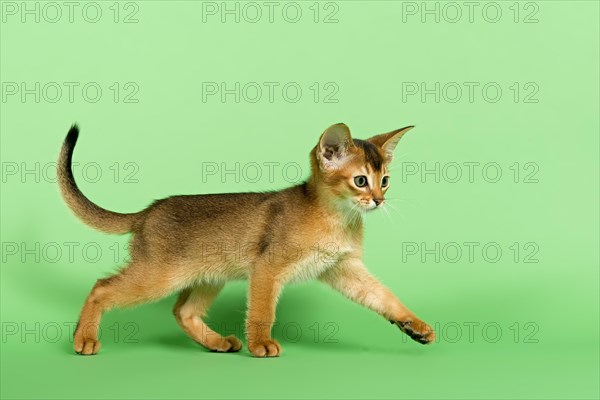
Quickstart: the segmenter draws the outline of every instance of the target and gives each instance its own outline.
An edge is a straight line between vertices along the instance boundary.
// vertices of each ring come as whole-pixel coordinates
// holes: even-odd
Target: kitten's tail
[[[80,190],[75,182],[71,166],[73,151],[77,141],[79,133],[78,125],[74,124],[69,131],[62,146],[58,162],[57,174],[60,188],[62,195],[67,204],[74,213],[79,218],[88,225],[98,230],[108,233],[123,234],[131,231],[134,223],[138,220],[141,213],[125,214],[113,212],[100,207],[89,200]]]

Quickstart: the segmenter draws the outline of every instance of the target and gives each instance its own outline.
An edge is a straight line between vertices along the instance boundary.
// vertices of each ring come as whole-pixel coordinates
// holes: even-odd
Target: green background
[[[319,5],[319,22],[314,23],[314,2],[297,2],[304,14],[297,24],[282,19],[280,2],[271,24],[265,16],[256,23],[210,16],[203,22],[201,1],[142,1],[118,4],[120,22],[114,23],[113,2],[98,2],[104,14],[96,24],[82,19],[80,2],[71,24],[66,14],[57,23],[4,14],[1,30],[1,155],[3,169],[1,203],[2,266],[1,271],[1,394],[3,398],[331,398],[599,398],[598,119],[599,6],[597,1],[545,1],[516,3],[520,13],[515,23],[514,2],[497,2],[503,14],[497,23],[485,21],[480,2],[470,23],[464,6],[462,19],[453,23],[454,10],[447,8],[438,23],[430,16],[402,14],[408,5],[393,1],[343,1]],[[175,194],[271,190],[289,185],[279,166],[271,183],[265,174],[256,182],[233,176],[202,178],[203,162],[225,163],[228,168],[266,162],[299,163],[307,176],[308,154],[327,125],[345,121],[358,138],[413,124],[417,126],[399,145],[388,198],[395,209],[370,214],[366,220],[365,261],[369,269],[421,317],[438,328],[439,343],[425,347],[412,342],[387,322],[316,282],[289,286],[281,296],[275,333],[285,352],[279,359],[252,359],[246,349],[236,354],[210,354],[187,338],[170,315],[174,297],[133,309],[108,312],[103,321],[103,348],[97,357],[74,356],[69,329],[93,283],[120,264],[127,238],[94,232],[75,219],[60,198],[51,168],[71,122],[80,122],[82,133],[73,161],[91,166],[85,178],[75,172],[83,192],[103,207],[123,212],[140,210],[152,200]],[[227,286],[212,308],[209,320],[232,329],[243,324],[246,283],[237,281]],[[265,93],[257,102],[215,96],[203,100],[202,82],[279,83],[272,103]],[[6,95],[11,84],[79,82],[71,103],[66,90],[55,104],[49,91],[37,103],[33,96]],[[433,95],[406,97],[402,82],[426,82],[428,88],[456,81],[465,90],[457,102],[451,89],[436,102]],[[288,82],[295,82],[304,90],[298,102],[285,101],[279,89]],[[81,86],[95,81],[104,91],[95,104],[82,98]],[[408,168],[436,167],[448,167],[437,183],[433,175],[406,175]],[[480,89],[491,81],[503,88],[497,102],[485,100]],[[498,261],[481,255],[484,244],[503,249]],[[479,83],[470,102],[463,82]],[[466,255],[465,241],[478,243],[472,260]],[[454,163],[464,167],[459,182],[452,182]],[[464,163],[479,163],[471,182]],[[137,86],[136,104],[122,101]],[[122,23],[128,13],[135,12],[138,23]],[[323,23],[323,17],[333,11],[338,23]],[[439,243],[439,261],[426,252]],[[121,89],[116,102],[110,88],[116,81]],[[310,87],[317,81],[321,91],[317,102]],[[497,168],[503,174],[497,183],[488,182]],[[72,259],[64,243],[77,242]],[[521,91],[516,102],[511,87],[516,81]],[[335,103],[323,100],[336,87]],[[455,243],[464,251],[454,263]],[[536,23],[522,21],[533,12]],[[95,183],[96,166],[103,175]],[[483,165],[494,167],[482,175]],[[417,255],[406,253],[417,245]]]

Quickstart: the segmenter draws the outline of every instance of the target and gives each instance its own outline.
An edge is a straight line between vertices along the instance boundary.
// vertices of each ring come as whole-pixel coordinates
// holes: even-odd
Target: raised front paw
[[[254,343],[248,343],[248,347],[250,351],[254,357],[278,357],[282,352],[281,347],[277,341],[272,339],[268,339]]]
[[[417,318],[413,317],[402,321],[389,321],[393,324],[396,324],[402,332],[406,333],[409,337],[418,342],[422,344],[429,344],[435,342],[435,334],[433,330],[429,325]]]

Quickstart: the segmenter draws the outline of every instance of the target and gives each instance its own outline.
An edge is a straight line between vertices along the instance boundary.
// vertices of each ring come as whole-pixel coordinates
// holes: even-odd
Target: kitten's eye
[[[388,186],[389,184],[389,176],[384,176],[382,179],[381,187],[382,186],[384,188]]]
[[[357,187],[363,187],[367,186],[367,180],[366,176],[357,176],[354,178],[354,182]]]

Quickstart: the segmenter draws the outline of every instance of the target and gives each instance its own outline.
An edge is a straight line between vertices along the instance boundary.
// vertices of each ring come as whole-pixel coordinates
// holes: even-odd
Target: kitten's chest
[[[352,253],[356,253],[357,249],[356,243],[348,241],[320,239],[314,242],[311,246],[307,247],[296,253],[296,259],[289,266],[286,272],[286,280],[290,282],[301,282],[315,279],[325,271],[330,268],[336,265],[344,258]]]
[[[336,265],[351,254],[360,255],[362,246],[362,225],[356,225],[351,229],[341,223],[337,216],[321,216],[318,218],[314,218],[309,226],[304,226],[301,230],[302,234],[294,237],[301,245],[291,251],[292,262],[287,263],[285,280],[292,282],[306,281],[315,279],[325,271]]]

